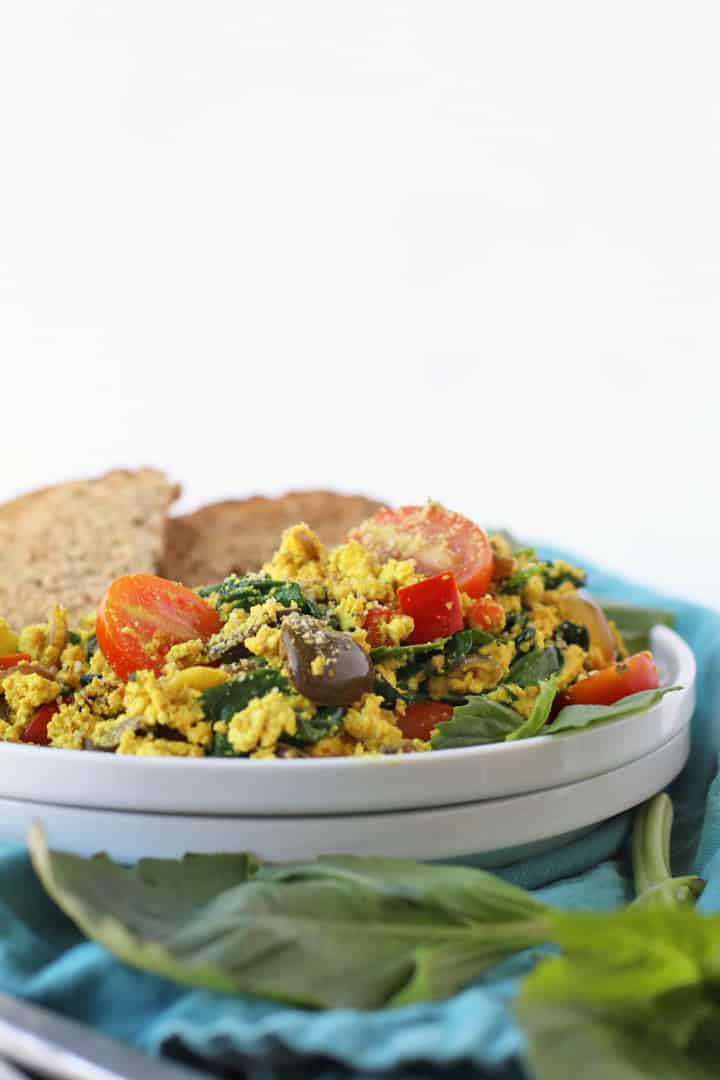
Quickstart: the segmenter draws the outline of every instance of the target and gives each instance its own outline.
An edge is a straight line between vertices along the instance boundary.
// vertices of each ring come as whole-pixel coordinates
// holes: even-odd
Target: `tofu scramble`
[[[542,561],[529,549],[515,552],[502,534],[489,538],[471,521],[432,502],[424,506],[382,511],[352,532],[345,543],[329,551],[303,522],[285,531],[272,560],[256,573],[193,589],[149,575],[129,575],[114,581],[98,609],[70,627],[63,607],[52,606],[46,622],[12,630],[0,619],[0,739],[62,748],[147,756],[289,758],[427,752],[456,708],[478,698],[504,706],[522,722],[530,716],[548,679],[558,704],[613,700],[643,688],[652,663],[646,652],[628,659],[622,640],[596,604],[582,590],[584,572],[563,561]]]

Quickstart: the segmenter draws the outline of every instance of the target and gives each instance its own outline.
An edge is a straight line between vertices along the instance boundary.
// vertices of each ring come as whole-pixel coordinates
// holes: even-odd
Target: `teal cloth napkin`
[[[131,970],[80,935],[43,892],[22,849],[0,848],[0,989],[72,1016],[154,1053],[190,1054],[214,1071],[232,1065],[254,1080],[325,1080],[349,1070],[390,1072],[398,1076],[493,1077],[497,1080],[517,1080],[524,1075],[517,1059],[523,1040],[507,1009],[522,975],[532,966],[532,954],[514,958],[468,989],[445,1002],[365,1013],[348,1010],[313,1012],[259,1000],[183,989],[165,980]],[[693,868],[709,881],[699,906],[706,911],[720,911],[720,781],[715,781],[720,745],[720,613],[666,596],[597,570],[590,570],[589,586],[598,597],[667,608],[675,612],[677,629],[692,647],[698,661],[697,708],[693,720],[691,759],[671,790],[675,802],[674,863],[678,871]],[[558,851],[530,859],[501,872],[506,878],[535,890],[547,901],[565,908],[607,910],[627,901],[631,894],[624,845],[631,816],[626,814],[605,823],[588,835]]]

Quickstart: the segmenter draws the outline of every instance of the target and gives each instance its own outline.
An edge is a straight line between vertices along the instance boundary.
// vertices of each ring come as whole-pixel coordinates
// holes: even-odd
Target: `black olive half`
[[[283,620],[281,636],[291,681],[298,691],[316,704],[335,706],[349,706],[374,687],[374,667],[370,658],[350,635],[334,630],[311,616],[294,612]]]

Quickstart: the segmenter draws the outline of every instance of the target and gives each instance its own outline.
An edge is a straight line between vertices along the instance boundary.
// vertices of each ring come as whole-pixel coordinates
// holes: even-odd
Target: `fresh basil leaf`
[[[516,1012],[529,1038],[529,1062],[539,1080],[575,1080],[579,1062],[596,1068],[595,1073],[580,1068],[580,1074],[605,1078],[706,1077],[717,1075],[717,1026],[720,1016],[717,994],[720,915],[705,916],[688,906],[633,907],[609,914],[555,913],[552,934],[563,955],[542,961],[525,981]]]
[[[717,1080],[717,1054],[690,1052],[679,1049],[661,1038],[621,1022],[615,1017],[605,1017],[594,1010],[575,1005],[559,1005],[521,1000],[514,1006],[515,1015],[526,1037],[527,1047],[525,1057],[529,1074],[536,1080],[632,1080]],[[720,1010],[715,1010],[714,1024],[720,1026]]]
[[[454,708],[452,718],[437,725],[431,743],[433,750],[451,749],[504,741],[510,733],[518,729],[523,723],[523,717],[513,709],[484,695],[472,695],[467,697],[467,703]]]
[[[520,740],[535,736],[542,731],[549,717],[552,705],[557,692],[557,681],[556,676],[539,683],[539,691],[529,717],[520,727],[506,735],[506,741]]]
[[[290,881],[276,880],[271,872],[249,877],[244,863],[238,861],[236,878],[228,874],[228,856],[196,856],[194,865],[203,886],[188,896],[181,887],[182,865],[171,860],[154,860],[150,879],[139,867],[122,868],[105,857],[89,859],[49,852],[40,827],[33,827],[29,842],[35,868],[49,894],[86,934],[129,964],[189,985],[227,992],[242,992],[314,1007],[374,1008],[398,1000],[453,993],[500,958],[546,939],[549,924],[530,897],[534,918],[493,923],[473,920],[451,906],[442,907],[421,888],[410,898],[404,870],[396,887],[390,879],[382,889],[362,882],[343,872],[318,876],[295,867]],[[477,890],[482,891],[487,877],[477,870]],[[470,886],[465,904],[474,903]],[[455,868],[436,868],[447,871],[454,878]],[[433,952],[441,953],[434,965]]]
[[[216,594],[216,609],[226,614],[236,608],[247,610],[270,599],[285,607],[295,607],[303,613],[319,617],[321,613],[320,607],[304,595],[300,586],[295,582],[275,580],[267,576],[250,574],[243,577],[231,575],[221,582],[214,585],[201,587],[196,592],[205,597]]]
[[[561,710],[550,725],[545,728],[544,734],[554,734],[567,731],[583,729],[629,716],[645,712],[660,702],[665,694],[682,688],[678,686],[642,691],[626,696],[612,705],[569,705]]]
[[[447,916],[494,923],[536,918],[550,909],[527,891],[485,871],[470,867],[429,864],[407,859],[371,856],[333,855],[320,857],[313,861],[278,865],[266,864],[259,875],[264,880],[289,882],[330,878],[339,879],[414,903],[434,905]]]
[[[671,612],[658,609],[638,607],[619,603],[602,603],[602,609],[607,619],[614,623],[630,654],[650,648],[650,630],[657,625],[674,626],[674,617]]]
[[[537,649],[521,656],[512,663],[504,681],[515,684],[523,688],[536,685],[548,679],[562,668],[562,657],[558,649],[554,645],[550,645],[541,650]]]
[[[283,692],[290,692],[291,688],[286,678],[278,670],[268,667],[245,673],[229,681],[203,691],[200,700],[205,718],[214,723],[220,721],[228,723],[235,714],[246,708],[252,699],[262,697],[275,688]],[[220,732],[213,730],[213,742],[209,756],[233,757],[240,756],[233,748],[226,736]]]

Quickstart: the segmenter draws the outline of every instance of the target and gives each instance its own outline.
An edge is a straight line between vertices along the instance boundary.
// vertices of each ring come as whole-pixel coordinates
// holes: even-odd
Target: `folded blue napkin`
[[[344,1010],[315,1012],[242,997],[182,989],[165,980],[129,969],[101,948],[85,940],[45,895],[22,848],[0,848],[0,989],[64,1013],[150,1051],[192,1055],[214,1071],[232,1065],[254,1080],[326,1080],[348,1070],[393,1072],[396,1076],[493,1077],[497,1080],[518,1080],[523,1074],[517,1059],[523,1040],[507,1009],[521,977],[533,963],[530,954],[513,958],[472,987],[444,1002],[367,1013]],[[671,789],[676,813],[673,865],[676,873],[693,869],[709,881],[699,904],[704,911],[720,911],[720,780],[715,781],[720,747],[720,613],[675,599],[594,569],[589,571],[589,587],[599,597],[673,610],[677,629],[693,649],[698,662],[697,709],[693,719],[691,761]],[[600,910],[614,908],[632,897],[624,848],[631,815],[625,813],[560,850],[530,859],[501,872],[507,879],[536,890],[541,898],[559,907]],[[425,1065],[406,1072],[417,1061]]]

